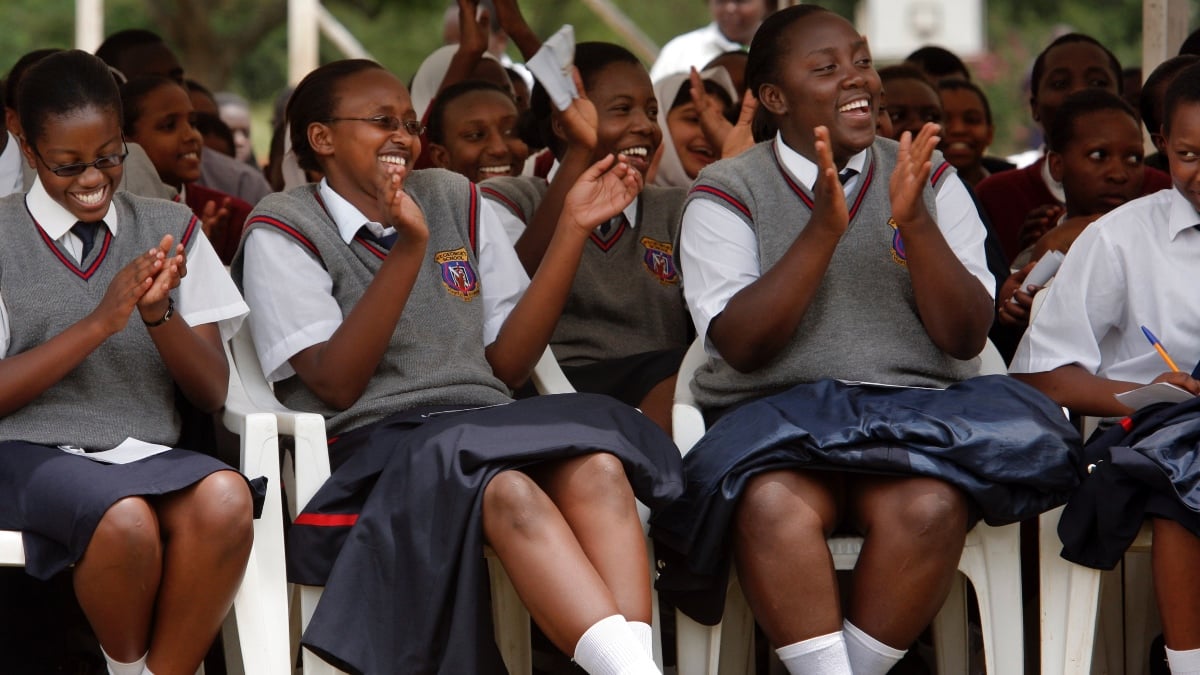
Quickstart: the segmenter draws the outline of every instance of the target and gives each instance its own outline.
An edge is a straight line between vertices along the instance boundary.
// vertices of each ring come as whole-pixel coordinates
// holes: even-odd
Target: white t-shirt
[[[662,78],[677,72],[687,72],[693,65],[699,70],[715,57],[726,52],[743,50],[744,46],[725,37],[718,28],[717,24],[713,22],[706,26],[673,38],[662,47],[656,60],[649,73],[652,82],[656,82]],[[659,105],[669,105],[670,101],[659,101]]]

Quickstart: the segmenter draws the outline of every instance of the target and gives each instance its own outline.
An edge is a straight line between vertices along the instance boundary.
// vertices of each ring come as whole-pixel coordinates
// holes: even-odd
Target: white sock
[[[1170,671],[1174,675],[1200,675],[1200,649],[1176,651],[1166,647],[1166,655]]]
[[[853,675],[842,630],[832,633],[807,639],[778,648],[776,652],[790,675]]]
[[[109,675],[144,675],[146,671],[146,664],[148,653],[136,661],[129,663],[125,663],[117,661],[110,656],[101,648],[102,654],[106,661]]]
[[[653,630],[650,624],[638,621],[627,621],[627,625],[644,650],[647,655],[653,659]]]
[[[587,629],[576,645],[573,660],[590,675],[661,675],[653,661],[644,651],[639,641],[631,631],[624,617],[620,615],[614,615],[600,620]]]
[[[898,650],[880,642],[845,619],[843,625],[847,651],[854,675],[886,675],[891,668],[903,658],[908,650]]]

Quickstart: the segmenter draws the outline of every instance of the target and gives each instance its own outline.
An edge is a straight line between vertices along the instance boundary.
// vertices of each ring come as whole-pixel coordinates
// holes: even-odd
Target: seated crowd
[[[332,474],[287,532],[288,580],[326,588],[301,642],[333,666],[359,673],[505,673],[492,633],[484,544],[493,550],[546,642],[592,675],[654,674],[652,594],[704,624],[720,621],[732,571],[765,638],[789,673],[884,675],[903,659],[948,598],[967,534],[975,525],[1025,522],[1065,504],[1060,531],[1068,561],[1111,569],[1144,521],[1153,525],[1153,574],[1170,672],[1200,674],[1200,490],[1193,456],[1200,444],[1200,82],[1199,57],[1181,54],[1150,72],[1136,107],[1123,99],[1123,69],[1108,47],[1074,32],[1049,43],[1032,65],[1030,111],[1047,141],[1039,158],[1022,168],[987,154],[995,133],[992,107],[964,62],[936,46],[878,70],[866,40],[845,17],[812,4],[778,8],[772,0],[709,1],[713,24],[671,40],[651,69],[619,44],[579,42],[568,79],[540,83],[504,53],[510,39],[526,62],[553,57],[513,0],[456,0],[447,12],[447,43],[412,71],[394,72],[367,59],[338,60],[315,69],[284,97],[265,166],[249,150],[247,102],[189,79],[170,45],[148,29],[116,32],[95,51],[33,50],[7,70],[0,151],[0,530],[21,531],[29,576],[66,576],[111,675],[194,674],[214,640],[248,561],[260,484],[217,459],[204,421],[223,406],[230,370],[222,343],[245,330],[280,403],[325,417]],[[690,386],[708,430],[684,458],[671,438],[675,387]],[[548,347],[575,393],[540,397],[530,377]],[[864,538],[854,571],[839,578],[825,540],[836,532]],[[136,462],[105,464],[87,456],[131,440],[148,449]],[[1116,396],[1153,383],[1177,397],[1134,406]],[[1103,418],[1101,434],[1086,444],[1063,412]],[[1013,377],[981,375],[981,363],[997,349]],[[704,360],[693,374],[679,370],[693,344]],[[1040,264],[1065,254],[1051,284]],[[649,529],[658,591],[647,569]],[[1143,123],[1158,153],[1145,157]]]

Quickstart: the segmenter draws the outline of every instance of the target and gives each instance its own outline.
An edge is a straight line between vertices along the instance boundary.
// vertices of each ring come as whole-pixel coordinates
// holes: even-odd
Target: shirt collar
[[[785,169],[801,184],[811,191],[816,181],[818,173],[817,165],[787,145],[782,138],[781,134],[777,133],[775,141],[778,156]],[[862,174],[866,163],[867,151],[864,149],[850,158],[842,169],[853,169],[858,173],[846,183],[845,189],[849,189]]]
[[[354,206],[329,186],[326,179],[322,179],[319,184],[319,194],[329,215],[334,222],[343,241],[348,244],[352,241],[360,229],[365,225],[376,237],[381,237],[394,231],[394,228],[386,227],[380,223],[371,221]]]
[[[1200,225],[1200,214],[1192,205],[1176,188],[1172,187],[1172,192],[1168,225],[1168,233],[1173,241],[1181,233],[1193,227]]]
[[[1065,192],[1062,183],[1054,180],[1050,172],[1048,161],[1044,153],[1040,159],[1041,163],[1040,172],[1044,183],[1048,190],[1060,204],[1065,203]]]
[[[27,208],[35,221],[48,236],[55,240],[59,240],[67,234],[79,219],[68,211],[65,207],[50,196],[38,177],[34,181],[26,197]],[[110,200],[109,208],[102,220],[112,234],[116,236],[118,232],[118,223],[117,212]]]

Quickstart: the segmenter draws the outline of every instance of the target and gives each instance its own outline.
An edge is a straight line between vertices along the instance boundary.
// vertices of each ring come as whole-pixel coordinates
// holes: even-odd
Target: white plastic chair
[[[1019,551],[1019,527],[1016,523],[995,528],[980,522],[967,534],[958,570],[974,585],[979,606],[987,672],[1004,675],[1023,672],[1022,600]],[[676,626],[678,645],[677,662],[679,675],[752,674],[754,620],[735,577],[731,572],[724,613],[721,623],[711,627],[699,624],[677,610]],[[933,622],[938,673],[968,673],[967,624],[967,593],[962,577],[957,577],[944,606]],[[681,366],[674,399],[673,424],[676,442],[685,456],[704,433],[704,420],[689,386],[697,368],[707,360],[701,337],[692,344]],[[863,543],[862,537],[834,536],[827,541],[837,570],[853,570]],[[981,374],[1006,373],[1003,360],[989,340],[981,357]]]
[[[293,462],[295,485],[289,494],[293,516],[299,513],[331,474],[324,418],[318,414],[294,412],[279,403],[264,375],[248,330],[243,330],[232,342],[233,358],[242,374],[248,397],[258,406],[275,414],[281,434],[294,438]],[[514,674],[527,674],[532,672],[532,660],[530,618],[501,563],[488,546],[483,553],[488,561],[492,600],[492,610],[496,642],[507,670]],[[573,391],[548,348],[535,367],[533,378],[537,390],[548,393]],[[300,602],[300,632],[306,628],[321,597],[322,587],[297,586]],[[304,648],[301,656],[305,675],[327,675],[341,672]]]
[[[222,421],[228,430],[238,435],[240,442],[239,468],[246,476],[267,478],[267,493],[261,517],[253,522],[254,539],[246,571],[235,597],[233,607],[222,628],[226,655],[232,673],[287,675],[292,673],[287,622],[287,607],[280,479],[276,421],[274,415],[256,410],[243,389],[240,377],[231,360],[229,386]],[[0,566],[24,566],[25,560],[20,531],[0,531]]]

